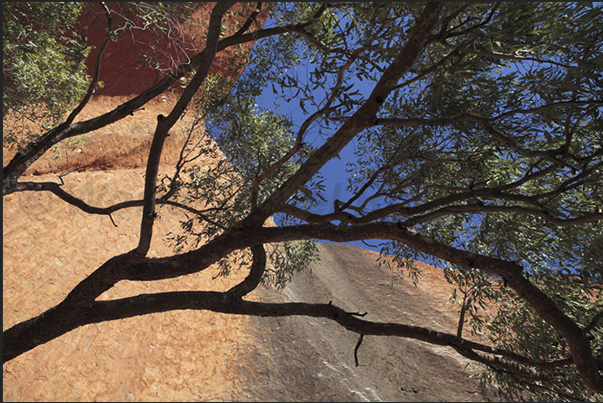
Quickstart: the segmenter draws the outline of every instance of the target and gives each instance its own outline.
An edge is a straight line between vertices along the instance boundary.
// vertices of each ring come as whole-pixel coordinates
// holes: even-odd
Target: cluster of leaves
[[[3,122],[11,121],[12,130],[3,134],[3,146],[14,147],[31,140],[42,131],[55,126],[86,91],[89,80],[86,70],[85,61],[90,49],[86,43],[86,39],[78,36],[74,33],[82,7],[80,3],[66,2],[62,3],[32,2],[4,2],[3,7]]]
[[[155,69],[158,74],[170,71],[181,63],[187,62],[191,56],[200,50],[195,42],[190,40],[190,34],[186,28],[186,23],[199,4],[191,2],[123,2],[112,5],[112,13],[117,16],[117,25],[114,29],[113,40],[119,40],[120,36],[127,35],[133,40],[142,44],[145,50],[140,54],[139,64],[143,67]],[[144,38],[139,34],[145,32]]]
[[[315,243],[311,240],[301,240],[303,241],[287,242],[276,245],[269,255],[269,260],[271,264],[266,270],[262,279],[262,284],[267,285],[271,285],[280,288],[284,287],[291,279],[294,274],[308,269],[311,264],[319,261],[318,254],[318,250]]]

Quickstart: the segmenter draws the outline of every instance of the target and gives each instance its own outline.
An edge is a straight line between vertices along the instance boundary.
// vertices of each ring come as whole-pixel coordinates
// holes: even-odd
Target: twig
[[[354,350],[355,366],[358,367],[359,365],[357,353],[360,346],[363,340],[363,334],[360,334],[359,340],[358,341],[356,345]]]
[[[583,329],[583,333],[587,333],[591,331],[596,325],[598,321],[602,318],[603,318],[603,311],[601,311],[595,315],[592,319],[590,323]]]

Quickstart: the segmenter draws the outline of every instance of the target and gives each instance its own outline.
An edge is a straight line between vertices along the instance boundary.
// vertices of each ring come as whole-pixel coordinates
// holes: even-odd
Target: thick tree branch
[[[338,242],[365,239],[393,239],[417,250],[463,267],[477,268],[492,275],[500,277],[544,319],[566,339],[571,352],[573,362],[587,384],[595,391],[603,389],[600,375],[597,370],[597,360],[593,357],[588,339],[580,327],[564,314],[549,297],[522,275],[522,268],[515,263],[454,248],[443,244],[392,223],[379,223],[343,226],[324,225],[307,225],[287,227],[265,227],[229,232],[218,237],[197,250],[167,258],[152,259],[147,258],[139,263],[132,259],[132,253],[118,256],[110,260],[78,285],[63,302],[52,311],[63,312],[77,312],[102,302],[91,302],[119,280],[155,280],[175,277],[200,271],[234,250],[267,243],[292,240],[320,238]],[[5,355],[9,340],[8,356],[15,356],[23,352],[12,351],[21,338],[35,344],[24,351],[39,345],[40,336],[26,337],[22,334],[45,329],[45,336],[61,327],[70,328],[69,321],[58,322],[53,327],[48,323],[42,326],[42,316],[15,326],[5,333]],[[369,333],[359,328],[361,334],[392,334],[385,330],[404,325],[388,325],[383,328],[373,325],[373,331]],[[264,314],[274,316],[297,314],[287,310],[274,312],[275,306]],[[157,296],[150,296],[153,312],[160,312]],[[172,309],[182,309],[182,300],[170,301]],[[360,319],[352,317],[338,322],[346,327],[346,323]],[[122,313],[132,310],[124,308],[116,309]],[[437,344],[439,336],[429,342]],[[143,307],[137,302],[134,310]],[[221,298],[222,293],[216,293],[216,298]],[[235,304],[231,302],[230,309],[243,301]],[[86,318],[92,313],[88,308]],[[242,309],[242,314],[250,313]],[[59,335],[55,334],[47,341]],[[221,312],[225,310],[213,309]]]
[[[534,198],[527,196],[498,192],[493,189],[479,189],[481,190],[465,191],[451,194],[429,202],[411,207],[406,207],[407,202],[391,204],[384,207],[367,213],[361,216],[355,216],[349,213],[338,211],[329,214],[321,215],[308,212],[291,205],[286,204],[276,211],[279,212],[289,214],[310,223],[325,223],[337,220],[349,223],[359,224],[373,222],[393,214],[399,214],[412,217],[411,219],[421,220],[413,216],[420,215],[439,208],[457,208],[471,210],[477,213],[479,206],[475,205],[466,206],[448,205],[471,199],[478,198],[504,200],[520,202],[531,204],[537,204]],[[524,208],[523,213],[536,213],[540,216],[547,217],[554,220],[555,218],[548,213],[538,210]],[[585,221],[595,220],[599,216],[593,217],[589,215],[580,219]],[[409,222],[407,226],[415,225],[418,221],[413,223]],[[442,210],[447,213],[454,212],[451,210]],[[425,222],[432,218],[426,217]],[[558,223],[565,223],[563,220]]]
[[[256,288],[260,283],[266,267],[266,254],[263,244],[251,246],[253,258],[249,273],[245,280],[230,289],[226,293],[229,299],[230,298],[240,299]]]
[[[286,303],[268,303],[243,301],[239,292],[248,287],[234,288],[226,292],[189,291],[148,294],[108,301],[95,301],[88,304],[85,313],[79,313],[68,311],[60,305],[31,320],[15,326],[4,332],[5,341],[4,362],[34,347],[18,353],[13,339],[26,324],[36,329],[44,328],[44,323],[60,322],[65,325],[54,329],[53,337],[42,337],[47,340],[35,344],[40,345],[78,327],[88,324],[121,319],[153,313],[187,309],[206,310],[223,313],[269,317],[296,316],[306,316],[327,318],[336,322],[347,329],[362,335],[395,336],[410,338],[444,346],[450,346],[463,352],[476,350],[488,354],[501,356],[516,363],[537,368],[548,368],[552,364],[559,366],[558,362],[537,362],[512,352],[495,348],[446,333],[432,330],[423,327],[393,323],[374,322],[360,319],[358,314],[347,312],[332,304]],[[260,257],[256,268],[262,266]],[[233,293],[237,294],[238,298],[232,299]]]
[[[208,75],[211,65],[218,50],[218,44],[222,26],[221,22],[223,14],[235,3],[218,3],[212,10],[209,23],[205,52],[205,57],[200,63],[196,73],[187,86],[167,117],[157,116],[157,127],[150,148],[145,177],[144,201],[140,232],[139,243],[135,251],[136,255],[142,257],[146,255],[150,247],[155,217],[155,211],[158,168],[164,142],[170,130],[184,112],[189,103]]]

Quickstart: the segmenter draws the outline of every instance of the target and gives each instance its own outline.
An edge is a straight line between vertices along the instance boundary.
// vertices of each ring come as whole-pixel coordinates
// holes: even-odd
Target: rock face
[[[358,341],[358,336],[325,319],[301,317],[283,318],[252,318],[253,340],[252,361],[237,365],[237,370],[244,378],[243,395],[245,400],[270,401],[480,401],[478,382],[469,378],[469,373],[465,368],[467,362],[452,350],[400,338],[373,336],[365,336],[358,352],[358,366],[355,366],[354,349]],[[279,294],[272,290],[260,290],[258,298],[272,302],[295,302],[326,303],[330,301],[349,312],[367,312],[365,319],[380,322],[394,322],[425,326],[442,331],[454,332],[458,315],[446,302],[451,288],[437,268],[417,262],[422,273],[422,280],[416,287],[409,279],[376,264],[377,253],[353,245],[331,244],[318,244],[321,259],[311,270],[297,275]]]
[[[191,311],[176,311],[84,326],[18,357],[3,365],[3,399],[7,401],[193,401],[252,400],[349,401],[430,400],[453,401],[479,400],[477,382],[470,379],[463,360],[452,351],[398,338],[366,337],[358,352],[360,365],[355,368],[353,352],[358,336],[328,321],[302,317],[270,319]],[[29,192],[9,195],[3,199],[3,330],[32,317],[57,304],[78,283],[109,258],[137,246],[141,209],[126,209],[113,214],[114,225],[108,217],[87,215],[50,194]],[[446,302],[450,289],[438,269],[422,264],[423,280],[416,287],[401,275],[378,266],[374,252],[346,245],[320,244],[321,262],[294,278],[283,290],[259,289],[248,296],[253,300],[323,302],[331,301],[349,311],[368,311],[366,319],[411,323],[454,333],[458,314]],[[156,100],[129,118],[87,136],[82,148],[66,149],[58,160],[50,151],[27,171],[29,181],[57,181],[55,173],[78,169],[63,178],[66,190],[93,205],[102,206],[142,197],[144,166],[157,114],[170,110],[171,100]],[[103,61],[105,88],[97,94],[78,119],[87,119],[114,108],[151,84],[155,77],[141,72],[127,55],[139,54],[147,38],[135,37],[133,41],[112,43]],[[107,299],[174,290],[226,290],[244,278],[245,272],[235,272],[230,278],[216,277],[217,267],[194,275],[156,282],[121,282],[99,298]],[[158,257],[174,253],[164,234],[178,228],[183,212],[162,206],[149,256]],[[183,137],[184,122],[175,128],[163,153],[160,176],[170,172]],[[98,42],[103,29],[100,10],[90,8],[83,18],[90,30],[92,44]],[[201,4],[195,15],[199,23],[188,25],[188,39],[196,37],[192,29],[206,19],[212,6]],[[213,68],[221,72],[226,59],[220,59]],[[11,156],[5,152],[4,165]]]

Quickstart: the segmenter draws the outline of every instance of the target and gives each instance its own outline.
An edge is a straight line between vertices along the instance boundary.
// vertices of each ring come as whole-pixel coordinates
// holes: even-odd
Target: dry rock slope
[[[421,342],[393,337],[366,336],[358,351],[359,366],[355,366],[353,351],[359,337],[328,320],[304,317],[283,318],[251,318],[254,335],[252,360],[236,367],[247,381],[243,390],[252,400],[285,401],[481,401],[478,382],[470,377],[471,372],[466,367],[467,361],[451,350]],[[377,253],[355,246],[329,243],[319,244],[320,260],[311,269],[296,276],[280,293],[264,289],[257,293],[262,300],[274,302],[283,301],[326,303],[330,301],[349,312],[367,312],[365,319],[384,322],[394,322],[428,326],[436,330],[454,332],[458,313],[446,303],[450,287],[437,268],[417,262],[422,271],[422,280],[416,287],[410,279],[377,264]]]
[[[21,355],[3,366],[3,400],[8,401],[329,401],[466,401],[479,400],[477,382],[469,377],[463,359],[448,350],[398,338],[366,337],[359,351],[359,367],[354,366],[353,350],[358,336],[328,321],[303,317],[271,319],[192,311],[176,311],[84,326]],[[60,302],[75,285],[111,257],[136,247],[141,213],[139,207],[114,212],[115,227],[109,217],[89,215],[47,193],[29,192],[7,195],[3,200],[3,330],[41,313]],[[349,311],[368,311],[366,319],[419,324],[454,333],[457,313],[447,302],[449,287],[438,269],[422,264],[423,281],[416,287],[406,278],[376,265],[376,253],[348,245],[320,244],[321,262],[294,278],[283,290],[257,289],[249,297],[258,301],[332,302]],[[125,200],[140,199],[143,193],[144,166],[157,115],[169,111],[171,100],[158,99],[128,118],[89,135],[82,146],[70,149],[60,144],[61,158],[51,150],[25,172],[29,181],[58,181],[57,173],[72,171],[62,178],[65,190],[95,206],[107,206]],[[141,38],[129,44],[126,39],[118,45],[111,44],[103,61],[104,81],[112,82],[89,103],[77,119],[87,119],[110,110],[151,83],[154,76],[141,74],[134,62],[118,63],[128,55],[140,55]],[[246,272],[237,272],[229,278],[216,277],[217,267],[197,274],[171,280],[151,282],[121,282],[99,298],[106,299],[173,290],[225,290],[243,279]],[[182,211],[160,206],[150,257],[166,256],[174,252],[165,235],[181,226]],[[174,128],[165,147],[159,176],[170,173],[183,138],[184,122]],[[102,24],[92,24],[103,15],[93,10],[86,16],[94,41],[103,30]],[[212,7],[202,4],[196,16],[200,26]],[[12,151],[3,150],[4,166],[11,159]],[[214,71],[221,71],[224,60],[218,61]],[[130,84],[137,83],[134,89],[114,81]]]

